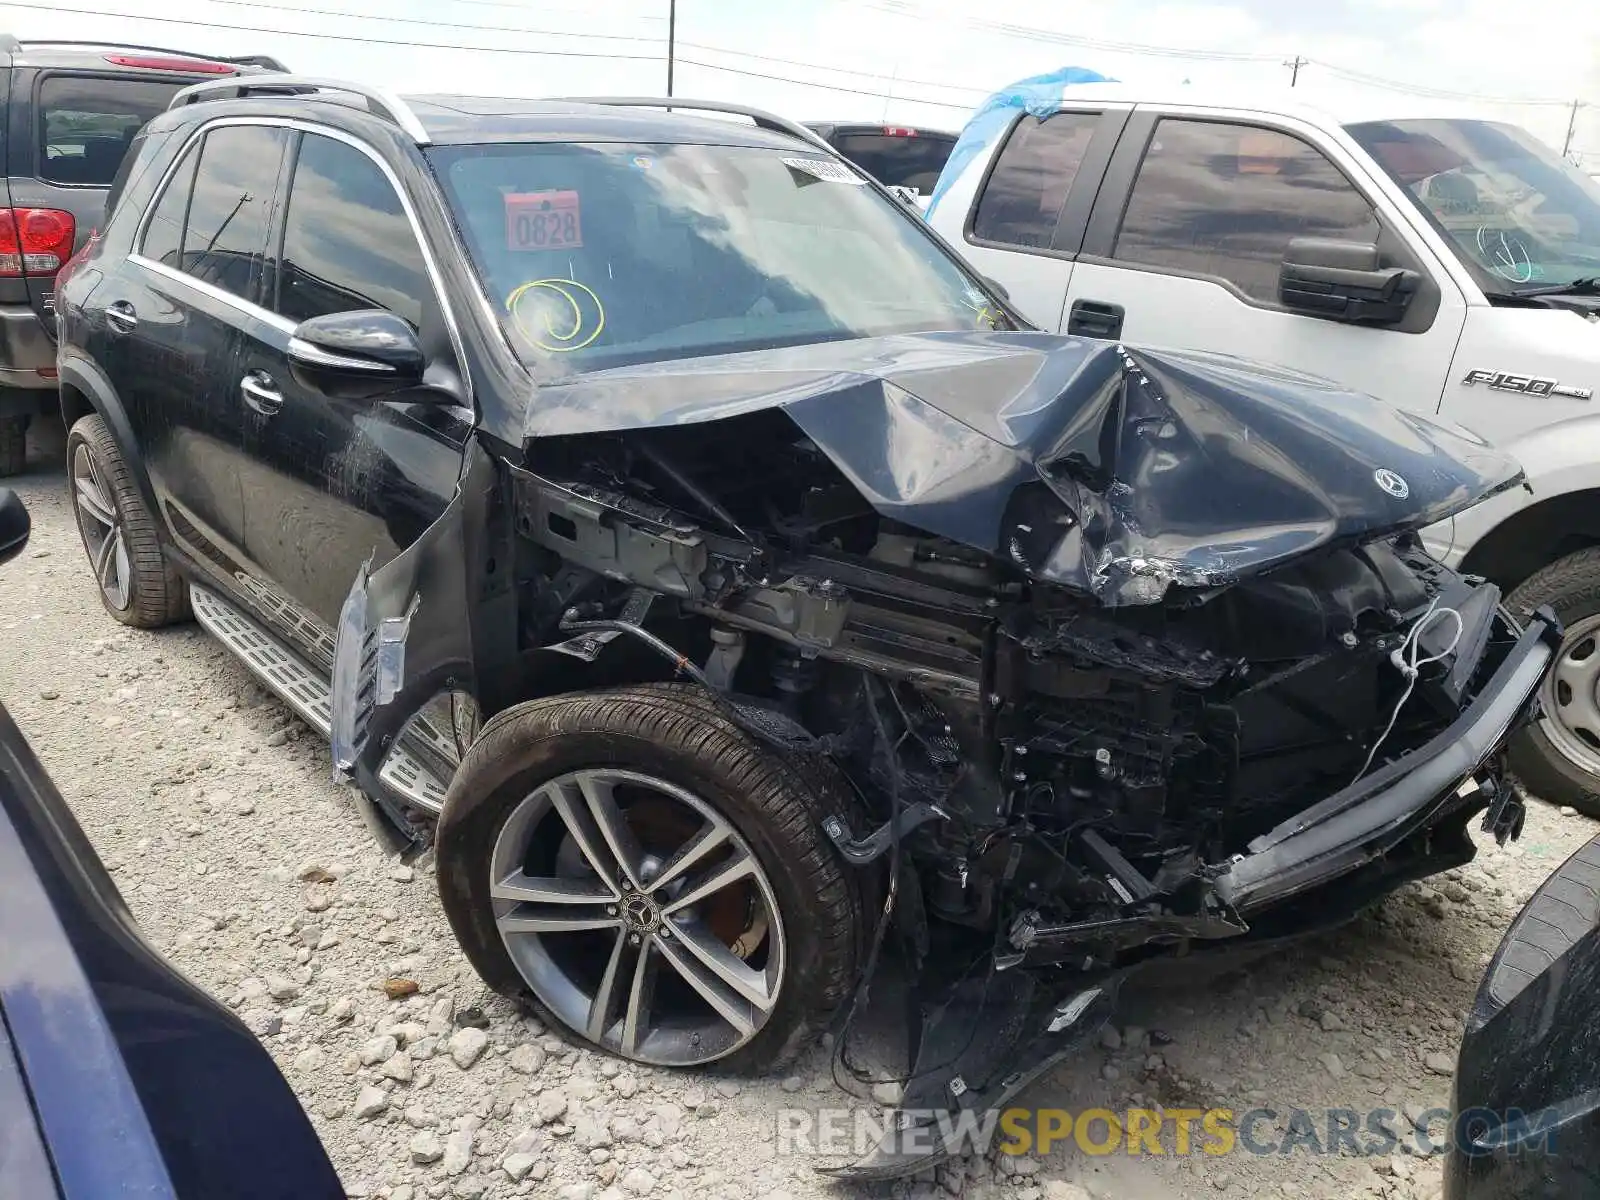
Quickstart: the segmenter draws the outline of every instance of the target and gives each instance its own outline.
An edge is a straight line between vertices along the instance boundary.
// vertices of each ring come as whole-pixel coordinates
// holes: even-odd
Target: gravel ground
[[[581,1200],[699,1197],[750,1200],[869,1194],[831,1187],[806,1158],[776,1153],[777,1109],[862,1104],[832,1087],[821,1047],[784,1080],[741,1081],[639,1069],[569,1047],[483,988],[453,944],[426,860],[411,868],[381,856],[345,793],[330,783],[327,750],[194,627],[149,634],[126,630],[101,612],[68,511],[58,428],[44,427],[30,473],[12,482],[33,512],[34,543],[0,575],[0,694],[57,781],[153,943],[189,975],[237,1010],[270,1050],[302,1099],[352,1196],[404,1199],[536,1195]],[[1520,844],[1395,897],[1351,927],[1237,970],[1144,982],[1098,1046],[1032,1089],[1029,1104],[1077,1109],[1151,1104],[1421,1110],[1447,1100],[1455,1046],[1481,970],[1511,917],[1540,880],[1595,832],[1590,821],[1536,805]],[[1067,1200],[1212,1196],[1433,1198],[1439,1191],[1439,1160],[1416,1155],[1084,1155],[1067,1141],[1044,1157],[964,1162],[892,1189],[896,1195]]]

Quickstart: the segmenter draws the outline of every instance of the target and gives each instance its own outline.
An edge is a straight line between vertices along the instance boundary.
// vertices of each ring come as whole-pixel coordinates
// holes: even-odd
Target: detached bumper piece
[[[965,979],[924,1020],[911,1077],[907,1080],[894,1124],[871,1153],[846,1166],[820,1169],[826,1174],[852,1181],[887,1180],[910,1175],[957,1155],[985,1151],[998,1126],[998,1116],[1023,1090],[1094,1037],[1113,1013],[1121,976],[1078,982],[1066,993],[1047,988],[1045,977],[1021,969]]]
[[[1509,786],[1479,773],[1508,737],[1532,713],[1538,691],[1559,642],[1558,626],[1537,614],[1474,702],[1447,728],[1424,745],[1376,771],[1251,842],[1249,854],[1235,860],[1213,883],[1217,897],[1237,913],[1248,913],[1343,875],[1393,848],[1443,809],[1481,789],[1487,791],[1498,832],[1512,830],[1520,822],[1509,806],[1521,803],[1499,793]]]

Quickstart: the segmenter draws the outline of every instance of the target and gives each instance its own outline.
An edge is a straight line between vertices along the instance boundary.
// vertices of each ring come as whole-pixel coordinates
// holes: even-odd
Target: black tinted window
[[[277,311],[296,322],[320,315],[369,308],[385,308],[420,328],[424,297],[431,291],[419,244],[393,185],[367,154],[333,139],[308,134],[303,139],[290,193],[278,286]]]
[[[254,294],[254,283],[264,252],[273,198],[280,170],[285,134],[281,129],[251,126],[229,126],[207,133],[201,149],[182,249],[182,269],[198,278],[250,299]]]
[[[1100,118],[1100,114],[1060,113],[1043,120],[1025,114],[1009,136],[982,194],[974,220],[973,234],[980,239],[1028,247],[1050,247],[1063,205]]]
[[[198,154],[198,147],[190,147],[172,175],[149,217],[140,251],[145,257],[179,269],[183,234]]]
[[[1223,278],[1254,299],[1276,303],[1279,268],[1289,241],[1300,236],[1376,242],[1380,228],[1370,205],[1337,168],[1309,144],[1286,133],[1252,126],[1166,119],[1157,126],[1132,192],[1113,254],[1120,260]]]
[[[838,135],[835,144],[840,153],[885,185],[912,188],[925,195],[931,193],[954,146],[954,138],[921,134],[910,135],[874,133]]]
[[[110,186],[138,130],[149,120],[166,109],[172,97],[184,84],[138,79],[52,75],[45,78],[39,88],[40,121],[39,175],[47,181],[63,184]]]

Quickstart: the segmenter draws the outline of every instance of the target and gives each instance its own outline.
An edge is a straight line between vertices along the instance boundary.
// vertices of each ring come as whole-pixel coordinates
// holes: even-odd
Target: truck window
[[[1290,240],[1299,237],[1319,237],[1370,243],[1376,241],[1381,229],[1371,206],[1338,169],[1312,146],[1290,134],[1255,126],[1168,118],[1159,121],[1134,184],[1112,256],[1126,262],[1217,278],[1231,283],[1252,300],[1276,305],[1279,268]]]
[[[39,177],[51,183],[103,187],[111,184],[137,132],[148,121],[166,109],[173,95],[185,85],[179,82],[69,75],[48,75],[39,87],[40,126]]]
[[[907,131],[880,133],[847,133],[838,135],[834,140],[836,150],[885,185],[913,188],[923,195],[931,193],[954,146],[955,138]]]
[[[1017,123],[1002,149],[978,202],[972,232],[978,240],[1032,248],[1050,247],[1065,200],[1100,119],[1100,113],[1065,112],[1041,120],[1028,114]]]

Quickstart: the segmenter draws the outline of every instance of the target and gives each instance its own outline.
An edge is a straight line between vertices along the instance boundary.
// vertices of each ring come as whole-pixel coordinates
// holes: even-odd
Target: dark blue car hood
[[[702,423],[714,438],[717,422],[762,409],[781,408],[884,516],[986,550],[1039,578],[1091,593],[1109,605],[1155,603],[1172,587],[1222,586],[1335,542],[1355,542],[1431,525],[1523,480],[1518,464],[1470,434],[1292,371],[1220,356],[1140,349],[1038,333],[974,332],[904,335],[657,363],[590,373],[542,387],[526,412],[523,435],[531,439]]]

